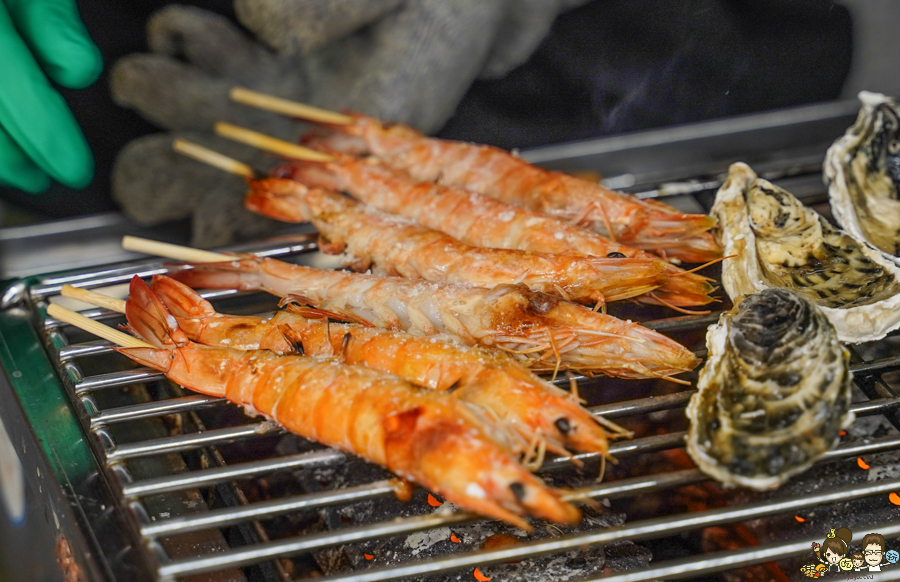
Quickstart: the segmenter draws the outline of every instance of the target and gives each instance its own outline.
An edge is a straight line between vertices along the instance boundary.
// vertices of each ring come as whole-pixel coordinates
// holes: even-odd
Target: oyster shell
[[[692,396],[686,413],[691,421],[687,443],[688,453],[703,472],[728,485],[741,485],[760,490],[779,484],[807,468],[822,454],[836,444],[839,431],[851,423],[849,354],[841,345],[831,324],[812,301],[785,289],[767,289],[758,294],[749,296],[709,328],[707,336],[708,360],[699,375],[698,392]]]
[[[859,96],[862,106],[855,124],[828,149],[824,165],[825,180],[828,185],[831,207],[839,225],[857,239],[866,241],[893,256],[900,254],[900,102],[877,93],[861,92]]]
[[[722,226],[717,235],[727,255],[738,255],[723,262],[722,280],[725,290],[733,300],[772,287],[788,288],[814,301],[833,324],[840,340],[854,343],[879,339],[900,325],[900,267],[877,249],[837,229],[818,213],[806,207],[790,193],[760,178],[744,163],[731,165],[728,178],[718,192],[711,212]]]

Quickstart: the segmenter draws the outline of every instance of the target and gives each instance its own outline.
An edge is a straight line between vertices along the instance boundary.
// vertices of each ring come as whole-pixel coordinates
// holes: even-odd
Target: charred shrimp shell
[[[736,256],[723,264],[722,285],[733,300],[775,286],[790,289],[815,302],[834,326],[840,340],[855,343],[880,339],[900,325],[900,267],[877,249],[837,229],[812,209],[807,208],[790,193],[760,178],[746,164],[738,163],[731,166],[728,178],[717,194],[712,212],[723,226],[718,234],[727,254]]]
[[[758,294],[749,296],[711,327],[707,335],[709,359],[700,373],[697,392],[686,409],[690,424],[687,445],[688,453],[702,471],[727,485],[740,485],[759,490],[778,485],[812,465],[817,458],[836,444],[839,431],[854,420],[849,410],[851,377],[848,352],[842,347],[832,326],[818,307],[810,300],[785,289],[767,289]]]
[[[900,102],[877,93],[861,92],[859,96],[862,106],[855,124],[828,149],[824,165],[825,178],[829,189],[830,204],[837,222],[855,238],[866,241],[893,256],[900,254],[900,170]]]

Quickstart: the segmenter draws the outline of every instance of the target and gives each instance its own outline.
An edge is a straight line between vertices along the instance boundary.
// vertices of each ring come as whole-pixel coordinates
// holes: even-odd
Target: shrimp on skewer
[[[455,398],[480,406],[521,435],[524,445],[543,438],[549,451],[565,455],[567,447],[579,452],[607,454],[607,433],[599,426],[595,418],[571,399],[567,393],[530,373],[504,354],[476,347],[464,347],[444,340],[362,326],[311,320],[296,312],[279,311],[270,319],[224,315],[216,312],[212,305],[187,286],[163,275],[155,275],[150,285],[176,319],[179,326],[191,340],[208,345],[221,345],[243,350],[266,349],[278,352],[331,357],[343,363],[368,366],[392,373],[421,386],[452,393]],[[328,317],[328,311],[315,314]]]
[[[241,351],[228,348],[203,346],[187,340],[157,296],[136,276],[132,281],[126,313],[130,327],[155,348],[115,348],[139,363],[164,372],[169,379],[201,393],[222,397],[273,420],[300,436],[353,453],[383,466],[403,478],[418,483],[462,507],[530,529],[521,516],[532,515],[560,523],[575,524],[580,518],[580,511],[566,503],[518,464],[501,445],[485,431],[492,428],[470,405],[439,392],[418,388],[399,378],[374,369],[298,356],[287,356],[268,351]]]
[[[381,274],[488,286],[519,281],[531,289],[590,304],[632,297],[653,290],[666,281],[665,266],[661,260],[643,258],[631,259],[564,256],[500,249],[484,249],[463,243],[445,234],[369,208],[334,192],[308,188],[294,180],[273,178],[249,182],[250,190],[245,199],[245,206],[266,216],[292,222],[312,221],[326,242],[319,247],[330,253],[348,252],[353,258],[350,264],[356,270],[364,271],[373,266]]]
[[[546,294],[531,291],[521,285],[500,285],[492,289],[314,269],[262,257],[244,258],[236,256],[234,261],[190,265],[172,268],[169,275],[194,288],[262,290],[323,309],[346,311],[381,328],[406,330],[421,335],[443,334],[465,345],[479,345],[505,350],[536,373],[569,369],[587,373],[598,372],[625,378],[655,378],[666,377],[693,369],[699,362],[695,355],[677,342],[635,323],[621,320]]]
[[[420,182],[371,158],[362,159],[335,153],[336,161],[323,163],[296,162],[276,169],[274,175],[295,179],[307,186],[346,191],[355,198],[380,210],[409,218],[427,227],[442,231],[463,242],[480,247],[510,249],[543,253],[630,258],[655,258],[650,254],[607,240],[595,233],[554,217],[505,203],[485,195],[429,182]],[[706,305],[714,300],[710,295],[715,289],[704,277],[685,272],[674,265],[666,263],[669,280],[651,293],[640,296],[638,300],[645,303],[668,304],[684,307]]]
[[[304,140],[305,145],[355,154],[371,153],[393,167],[404,170],[418,180],[433,181],[478,192],[508,203],[551,215],[591,229],[620,243],[690,262],[706,262],[721,257],[723,251],[708,230],[715,225],[715,219],[705,215],[685,214],[657,201],[643,200],[611,191],[597,184],[561,173],[538,168],[511,154],[495,147],[429,138],[402,124],[382,125],[378,120],[353,113],[351,124],[329,126],[330,132],[316,132]]]

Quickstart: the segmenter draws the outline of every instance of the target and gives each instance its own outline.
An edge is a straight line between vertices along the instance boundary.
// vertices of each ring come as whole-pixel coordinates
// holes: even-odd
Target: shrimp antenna
[[[680,276],[695,272],[705,268],[719,262],[721,262],[727,259],[734,258],[739,256],[739,254],[731,254],[733,255],[724,256],[720,258],[712,260],[706,263],[700,265],[689,270],[683,270],[673,274],[669,275],[669,277],[673,277]],[[715,280],[708,277],[702,277],[710,281],[714,281]]]
[[[293,101],[269,95],[241,87],[233,87],[228,94],[233,101],[259,109],[273,112],[292,117],[320,123],[335,125],[348,125],[353,122],[353,118],[347,115],[319,108]]]
[[[109,341],[121,347],[130,348],[148,348],[155,349],[155,346],[93,320],[78,313],[56,304],[50,304],[47,309],[47,314],[52,317]]]
[[[217,134],[227,138],[286,158],[317,162],[325,162],[336,161],[334,156],[279,139],[225,122],[217,122],[214,129]]]

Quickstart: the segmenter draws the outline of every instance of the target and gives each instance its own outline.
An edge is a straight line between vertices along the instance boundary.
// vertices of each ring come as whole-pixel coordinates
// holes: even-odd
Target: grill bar
[[[135,274],[143,278],[165,273],[170,270],[164,266],[142,267],[137,266],[133,267],[126,267],[97,272],[81,273],[75,275],[44,279],[42,283],[30,287],[29,292],[31,298],[35,300],[59,294],[64,284],[70,284],[74,286],[89,289],[93,289],[127,283]],[[159,265],[158,261],[155,265]]]
[[[695,391],[691,390],[660,396],[655,396],[590,408],[592,414],[612,419],[681,407],[685,405]],[[147,368],[138,368],[132,370],[88,377],[76,384],[76,394],[81,395],[99,390],[126,386],[137,383],[146,383],[163,379],[165,375]],[[857,413],[876,412],[883,412],[882,408],[895,406],[900,403],[895,399],[878,399],[861,404],[859,408],[854,409]],[[103,411],[111,417],[121,408]],[[890,361],[890,368],[900,364]],[[645,446],[653,446],[648,442]],[[108,420],[104,423],[114,422]],[[630,441],[635,443],[640,441]]]
[[[383,480],[370,484],[345,488],[338,490],[298,496],[258,503],[244,507],[213,510],[198,517],[190,516],[175,518],[159,521],[141,528],[141,534],[150,537],[192,531],[214,527],[224,527],[252,519],[262,519],[289,512],[315,509],[331,505],[346,503],[355,503],[392,494],[396,488],[390,481]]]
[[[97,340],[89,342],[67,346],[59,350],[58,357],[61,363],[75,360],[79,358],[107,354],[112,352],[111,343],[105,340]]]
[[[844,487],[800,498],[767,501],[738,507],[695,512],[680,516],[650,519],[600,531],[554,539],[549,541],[527,542],[511,548],[468,553],[395,567],[375,568],[345,576],[326,577],[320,580],[331,582],[378,582],[432,573],[486,565],[572,550],[587,545],[597,545],[620,541],[634,541],[650,539],[733,522],[760,518],[825,504],[847,501],[890,492],[900,486],[900,478],[856,486]],[[426,525],[434,516],[395,521],[390,524],[402,531],[381,532],[382,525],[352,528],[332,533],[307,536],[301,539],[290,539],[205,557],[173,561],[160,566],[160,574],[165,578],[184,576],[255,563],[266,559],[374,537],[416,531],[405,528]],[[426,528],[445,524],[428,524]]]
[[[597,406],[590,409],[593,414],[614,418],[675,408],[682,406],[689,400],[695,390],[687,390],[681,392]],[[80,395],[97,390],[119,387],[134,383],[143,383],[162,379],[165,375],[147,368],[137,368],[135,369],[87,377],[76,385],[76,393]],[[900,356],[852,365],[851,370],[856,376],[887,372],[900,369]],[[97,353],[105,347],[109,346],[109,342],[92,342],[88,344],[77,344],[60,349],[60,361],[68,361]]]
[[[149,368],[142,367],[135,369],[107,374],[91,376],[76,384],[76,394],[81,395],[99,390],[126,386],[131,384],[146,383],[158,380],[165,378],[165,375]]]
[[[158,521],[141,529],[142,534],[150,536],[189,531],[209,527],[229,525],[252,518],[260,519],[296,509],[309,509],[336,503],[355,503],[393,494],[396,489],[387,480],[332,492],[303,495],[285,499],[259,503],[237,509],[227,508],[210,512],[197,517],[191,516]],[[566,500],[575,501],[590,498],[610,498],[641,494],[704,481],[709,478],[698,470],[694,469],[618,481],[572,492],[563,496]],[[453,524],[458,522],[453,518]]]
[[[138,442],[118,445],[107,453],[107,460],[111,462],[159,454],[189,451],[205,446],[221,445],[238,440],[284,431],[277,423],[267,421],[248,425],[209,430],[198,433],[193,433]]]
[[[695,316],[682,316],[642,322],[642,325],[649,328],[662,333],[669,333],[685,331],[701,327],[706,327],[717,322],[722,311],[714,311],[707,315]]]
[[[60,294],[63,284],[70,284],[77,287],[92,289],[126,283],[135,275],[145,278],[158,274],[164,274],[170,270],[165,261],[141,261],[141,262],[116,268],[99,271],[90,271],[44,278],[40,283],[29,287],[29,294],[33,300]],[[225,248],[220,252],[252,253],[262,257],[285,257],[316,250],[315,235],[298,235],[295,241],[271,247],[271,243],[261,243]],[[235,294],[234,290],[224,294]]]
[[[592,579],[584,582],[642,582],[652,580],[680,578],[695,576],[777,560],[809,552],[812,543],[821,540],[820,536],[797,541],[776,543],[758,546],[747,550],[733,550],[705,555],[701,560],[691,559],[664,562],[658,566],[646,570]],[[892,523],[871,526],[870,530],[879,532],[887,539],[900,536],[900,524]],[[889,579],[878,576],[879,581]],[[890,579],[896,579],[897,574],[895,573]]]
[[[232,551],[227,553],[174,561],[161,565],[158,571],[162,580],[219,570],[224,568],[251,565],[268,559],[311,551],[332,546],[363,541],[374,538],[415,532],[456,523],[462,523],[479,519],[474,514],[459,512],[443,515],[439,513],[395,520],[389,523],[383,523],[310,535]]]
[[[269,473],[281,470],[293,470],[310,467],[333,465],[342,462],[346,456],[338,451],[326,450],[239,464],[225,467],[194,471],[187,473],[145,480],[123,486],[122,491],[125,498],[131,498],[148,495],[207,486],[264,473]]]
[[[681,392],[632,400],[593,407],[589,409],[592,414],[611,419],[664,410],[685,406],[696,390],[688,390]]]
[[[155,548],[160,564],[157,574],[164,580],[247,565],[331,546],[364,541],[483,519],[470,513],[439,511],[433,514],[339,529],[304,537],[257,543],[223,552],[169,560],[155,538],[249,523],[262,532],[260,521],[274,516],[390,496],[395,489],[385,480],[330,491],[310,493],[248,504],[246,499],[220,509],[137,524],[147,547]],[[342,462],[344,454],[329,450],[226,466],[216,447],[284,431],[272,422],[206,429],[199,424],[200,432],[117,445],[103,425],[179,413],[189,413],[221,404],[225,400],[198,395],[101,410],[90,417],[90,427],[104,443],[107,465],[128,477],[128,468],[122,461],[210,447],[199,454],[220,459],[212,468],[136,481],[121,479],[123,495],[139,515],[143,510],[142,497],[230,483],[252,478],[277,470],[289,471],[305,465],[296,459],[322,454],[319,466]],[[471,553],[330,577],[326,580],[385,580],[446,571],[565,551],[588,545],[628,539],[645,540],[730,522],[753,519],[827,503],[861,498],[899,488],[897,482],[880,481],[816,494],[811,498],[765,501],[745,506],[634,522],[618,528],[572,535],[566,538],[533,542],[504,550]],[[682,561],[661,563],[650,570],[619,575],[612,580],[641,580],[711,572],[789,556],[808,549],[811,540],[785,542],[737,552],[698,555]],[[75,362],[81,358],[108,356],[112,351],[108,342],[94,341],[60,347],[57,357],[90,412],[94,405],[93,392],[159,380],[163,375],[144,369],[83,377]],[[638,476],[589,486],[567,493],[566,498],[576,500],[631,497],[662,492],[710,480],[696,469]],[[851,407],[858,416],[893,413],[900,401],[878,375],[900,369],[900,355],[869,362],[857,358],[852,368],[868,399]],[[26,289],[33,302],[54,296],[65,282],[90,289],[127,282],[135,273],[145,277],[168,270],[159,262],[144,262],[101,271],[48,278]],[[683,408],[695,391],[686,391],[594,406],[590,412],[613,419]],[[684,432],[672,432],[611,444],[610,453],[620,458],[684,447]],[[845,444],[826,454],[821,463],[900,449],[900,435]],[[708,315],[670,317],[642,323],[662,333],[694,332],[718,320],[720,311]],[[290,256],[316,249],[309,237],[302,243],[263,249],[265,256]],[[550,459],[541,470],[570,468],[574,459],[598,462],[599,456],[592,454]],[[42,330],[63,339],[64,324],[51,319],[42,320]],[[251,293],[226,290],[201,293],[208,300],[240,297]],[[121,318],[121,314],[93,308],[82,313],[96,319]],[[872,526],[883,533],[894,531],[888,527]],[[576,375],[576,382],[591,381]],[[555,383],[567,385],[565,377]]]
[[[90,418],[91,428],[103,425],[185,412],[220,405],[228,402],[223,398],[217,398],[206,396],[190,396],[186,397],[123,407],[102,411]]]
[[[394,493],[394,487],[384,480],[363,486],[348,488],[335,492],[319,493],[260,503],[240,508],[225,508],[197,516],[188,516],[156,522],[140,529],[143,535],[153,536],[190,531],[211,527],[222,527],[250,519],[261,519],[293,510],[308,509],[339,503],[356,503]],[[591,486],[564,495],[565,499],[572,501],[621,497],[641,495],[707,481],[708,477],[697,469],[691,469],[620,480]],[[900,436],[879,439],[868,443],[843,445],[825,454],[820,462],[829,462],[865,454],[875,454],[900,448]],[[444,525],[457,522],[447,514],[448,520]]]

